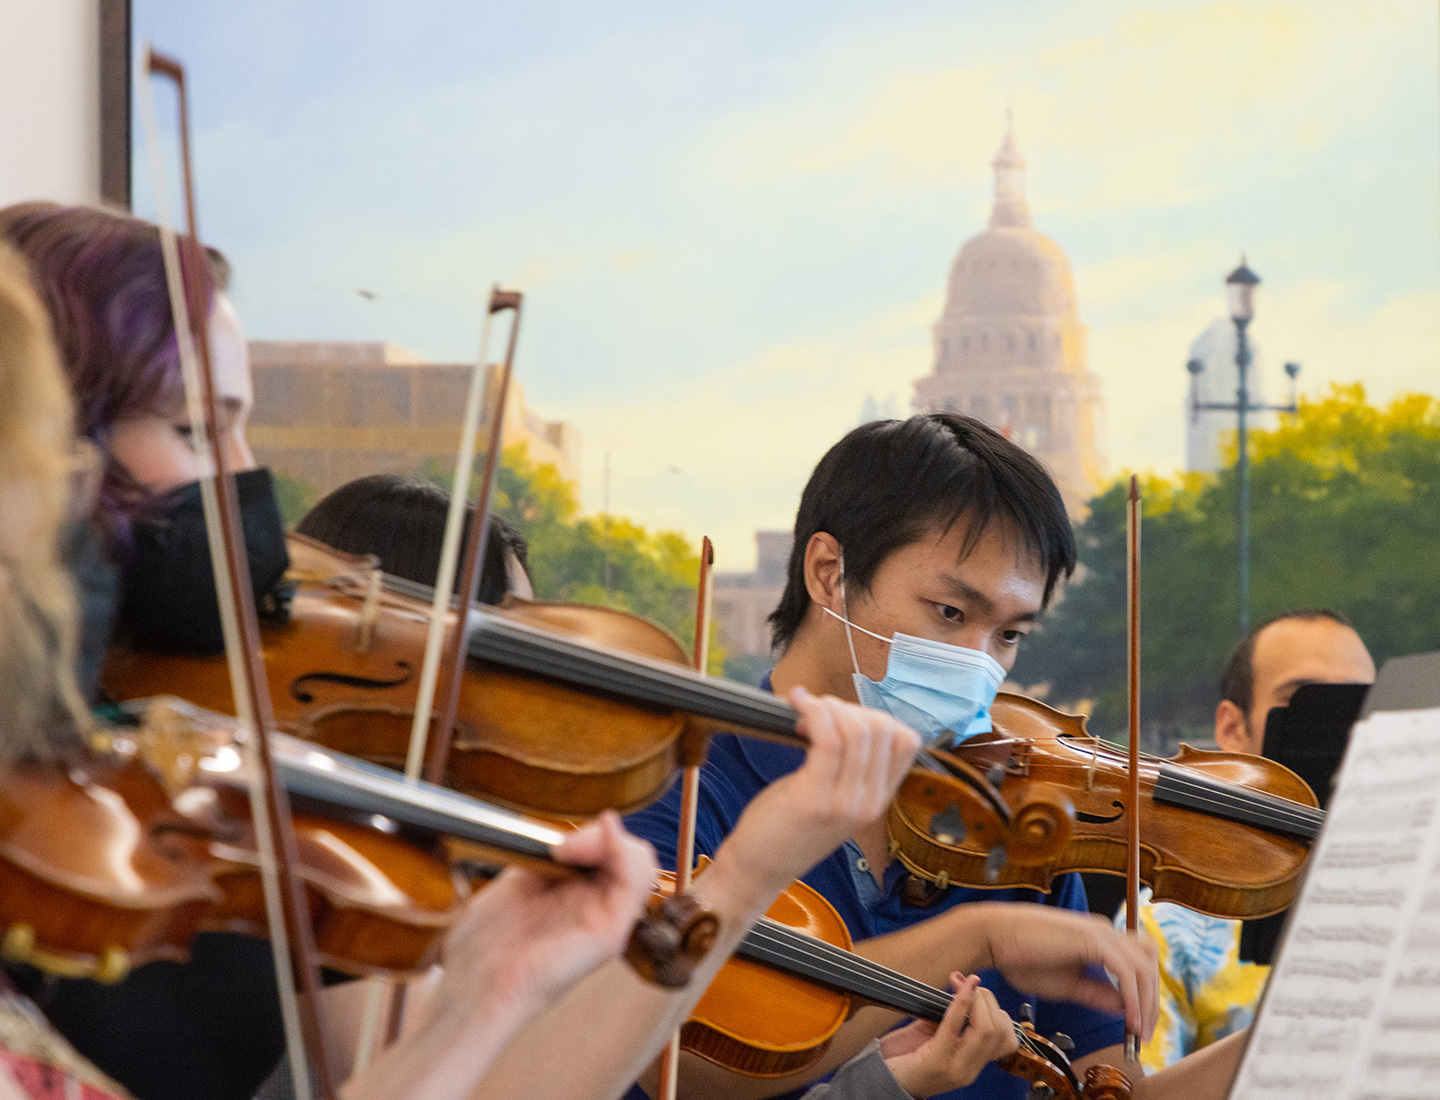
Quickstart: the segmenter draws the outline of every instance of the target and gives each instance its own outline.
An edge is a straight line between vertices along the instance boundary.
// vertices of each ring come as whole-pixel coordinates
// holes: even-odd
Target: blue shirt
[[[879,885],[864,863],[857,845],[849,841],[802,878],[836,908],[856,941],[904,929],[969,901],[1020,901],[1046,904],[1082,912],[1087,911],[1085,892],[1079,875],[1058,876],[1048,896],[1030,889],[981,890],[953,887],[932,907],[909,906],[900,895],[908,874],[898,861],[891,861]],[[805,754],[799,748],[731,735],[716,735],[711,741],[708,757],[701,770],[696,825],[696,853],[713,857],[751,799],[770,783],[799,767]],[[1043,1036],[1062,1031],[1074,1039],[1073,1059],[1124,1042],[1124,1019],[1076,1004],[1039,1001],[1021,996],[995,971],[981,971],[981,982],[993,992],[1001,1008],[1018,1019],[1021,1004],[1028,1000],[1035,1008],[1036,1027]],[[681,793],[677,782],[659,802],[625,818],[629,830],[654,844],[661,864],[673,871]],[[1025,1100],[1029,1085],[990,1064],[970,1087],[941,1094],[947,1100]],[[630,1097],[643,1096],[637,1088]]]

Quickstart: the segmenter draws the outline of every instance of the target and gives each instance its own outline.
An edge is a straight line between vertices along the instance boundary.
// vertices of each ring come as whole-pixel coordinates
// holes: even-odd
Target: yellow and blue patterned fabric
[[[1241,922],[1214,918],[1169,902],[1152,903],[1148,889],[1141,892],[1139,925],[1155,942],[1159,951],[1160,1013],[1156,1029],[1141,1051],[1141,1061],[1148,1073],[1154,1073],[1202,1047],[1250,1025],[1270,967],[1241,961],[1238,955]],[[1124,928],[1125,916],[1123,908],[1115,921]]]

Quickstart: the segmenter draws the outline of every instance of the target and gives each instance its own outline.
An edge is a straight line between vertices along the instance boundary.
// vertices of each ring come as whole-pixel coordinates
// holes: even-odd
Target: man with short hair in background
[[[1141,1062],[1152,1073],[1217,1040],[1249,1026],[1270,968],[1238,959],[1241,922],[1207,916],[1172,903],[1148,901],[1148,890],[1142,892],[1140,924],[1159,947],[1160,985],[1160,1019],[1152,1036],[1142,1047]],[[1235,648],[1221,677],[1221,699],[1215,713],[1215,738],[1221,751],[1262,755],[1266,718],[1272,709],[1287,706],[1297,689],[1308,684],[1373,683],[1375,665],[1360,636],[1339,613],[1325,609],[1296,609],[1271,618],[1247,635]],[[1123,909],[1116,919],[1123,926]]]

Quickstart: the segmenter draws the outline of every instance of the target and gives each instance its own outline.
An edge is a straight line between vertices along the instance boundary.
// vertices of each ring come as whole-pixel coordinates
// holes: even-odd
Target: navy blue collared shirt
[[[1088,911],[1083,884],[1078,874],[1057,877],[1048,896],[1030,889],[978,890],[952,886],[932,907],[907,905],[901,894],[908,874],[898,861],[891,861],[878,884],[857,845],[849,841],[802,878],[834,905],[856,941],[901,930],[971,901],[1011,901],[1046,904],[1082,912]],[[753,797],[768,784],[800,767],[804,750],[732,735],[712,737],[707,759],[701,770],[696,827],[696,853],[713,857]],[[1062,1031],[1074,1040],[1073,1059],[1124,1042],[1123,1018],[1075,1004],[1040,1001],[1020,995],[995,971],[981,971],[981,982],[993,992],[1001,1008],[1017,1019],[1026,1000],[1035,1008],[1036,1027],[1043,1036]],[[680,799],[678,782],[656,803],[626,818],[626,827],[655,846],[660,863],[673,871]],[[970,1087],[942,1094],[944,1100],[1024,1100],[1029,1085],[990,1064]],[[769,688],[768,674],[762,686]]]

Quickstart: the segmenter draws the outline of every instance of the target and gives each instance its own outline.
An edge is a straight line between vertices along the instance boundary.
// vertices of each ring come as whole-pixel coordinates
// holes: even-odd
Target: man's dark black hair
[[[942,533],[962,519],[967,525],[965,552],[971,551],[990,523],[997,521],[1010,526],[1039,561],[1046,576],[1044,600],[1048,605],[1059,577],[1071,575],[1076,563],[1076,542],[1059,490],[1037,459],[978,420],[951,412],[867,423],[844,436],[820,461],[804,490],[797,514],[785,592],[770,619],[774,647],[787,647],[800,626],[810,602],[804,579],[805,548],[814,534],[824,531],[834,537],[844,549],[846,583],[853,590],[867,591],[878,567],[890,554],[938,529]]]
[[[1239,707],[1247,719],[1254,702],[1254,676],[1253,657],[1257,638],[1268,627],[1278,622],[1290,620],[1312,621],[1326,619],[1353,629],[1353,625],[1343,614],[1328,608],[1298,608],[1272,616],[1253,628],[1234,648],[1226,664],[1221,680],[1221,697]]]
[[[356,479],[338,488],[315,505],[296,527],[296,531],[347,553],[376,555],[386,573],[433,586],[438,572],[449,495],[426,480],[401,475],[383,474]],[[510,550],[524,568],[527,560],[527,542],[503,520],[492,512],[478,597],[481,603],[498,604],[509,590],[505,551]],[[474,518],[474,507],[467,508],[465,530]]]

